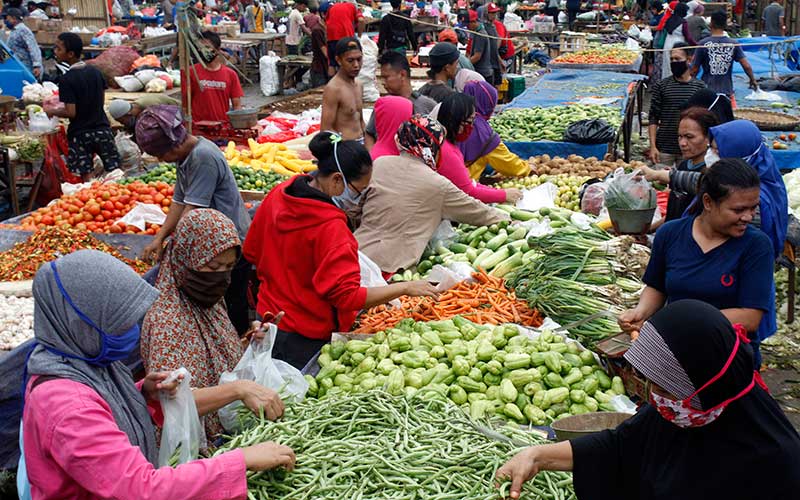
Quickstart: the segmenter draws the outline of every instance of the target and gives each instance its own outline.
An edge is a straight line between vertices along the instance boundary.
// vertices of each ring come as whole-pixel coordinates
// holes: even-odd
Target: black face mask
[[[194,271],[196,270],[188,270],[185,282],[180,288],[190,299],[194,303],[203,308],[209,308],[217,304],[225,294],[231,282],[231,270],[226,271],[208,272]]]
[[[688,68],[688,64],[687,61],[674,61],[670,63],[671,72],[673,76],[677,77],[681,77],[685,73]]]

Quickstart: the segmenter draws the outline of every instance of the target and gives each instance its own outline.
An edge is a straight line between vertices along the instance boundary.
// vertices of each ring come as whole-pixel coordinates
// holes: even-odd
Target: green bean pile
[[[244,431],[218,450],[217,454],[236,448],[267,441],[275,441],[291,447],[297,455],[296,469],[291,473],[281,470],[248,473],[248,499],[357,499],[496,500],[508,486],[507,482],[498,490],[494,476],[497,469],[509,458],[523,447],[544,442],[543,438],[512,426],[491,430],[471,420],[454,405],[437,400],[425,401],[420,398],[409,400],[379,390],[304,402],[288,406],[284,418],[276,423],[252,417],[243,421]],[[575,499],[571,473],[543,472],[524,486],[523,498],[562,500]]]

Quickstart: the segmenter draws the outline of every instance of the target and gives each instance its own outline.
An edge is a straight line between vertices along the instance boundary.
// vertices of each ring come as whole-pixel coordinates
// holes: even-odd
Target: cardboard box
[[[42,20],[37,18],[33,18],[29,16],[24,18],[23,22],[29,29],[35,33],[41,29]]]

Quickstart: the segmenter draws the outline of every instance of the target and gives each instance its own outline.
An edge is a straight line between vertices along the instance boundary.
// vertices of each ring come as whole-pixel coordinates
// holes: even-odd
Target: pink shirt
[[[174,499],[214,500],[219,499],[245,499],[247,493],[245,461],[241,450],[232,451],[211,459],[197,460],[174,468],[166,467],[155,469],[138,448],[131,445],[126,434],[119,429],[108,404],[89,386],[67,379],[60,379],[43,382],[31,393],[30,386],[37,377],[31,377],[27,391],[23,416],[25,460],[33,499]],[[150,403],[151,415],[161,424],[160,403]]]
[[[506,201],[506,194],[504,190],[482,185],[472,180],[466,167],[463,155],[457,146],[445,140],[441,149],[438,173],[449,179],[454,185],[472,197],[484,203],[502,203]]]

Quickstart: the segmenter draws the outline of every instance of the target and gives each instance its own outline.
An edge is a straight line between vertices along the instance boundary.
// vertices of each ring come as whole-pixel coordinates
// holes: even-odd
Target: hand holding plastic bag
[[[277,391],[284,401],[302,401],[309,387],[308,383],[298,369],[283,361],[272,358],[272,351],[277,333],[277,326],[272,323],[264,324],[266,334],[263,340],[253,340],[232,372],[224,372],[220,378],[220,385],[240,380],[251,380],[262,386]],[[237,410],[242,405],[241,401],[235,401],[220,409],[218,413],[223,427],[231,433],[238,428]]]
[[[206,447],[206,441],[204,428],[200,420],[194,398],[190,387],[191,375],[184,366],[177,370],[173,371],[163,383],[166,384],[174,381],[183,376],[179,384],[176,396],[172,398],[162,390],[159,394],[164,420],[159,455],[159,468],[168,465],[175,450],[180,449],[178,464],[187,463],[197,458],[200,449]]]
[[[638,210],[651,209],[657,206],[656,192],[645,178],[640,171],[635,171],[629,174],[625,173],[623,169],[617,169],[614,173],[612,178],[606,181],[607,187],[604,194],[605,206],[609,208],[627,210]]]

